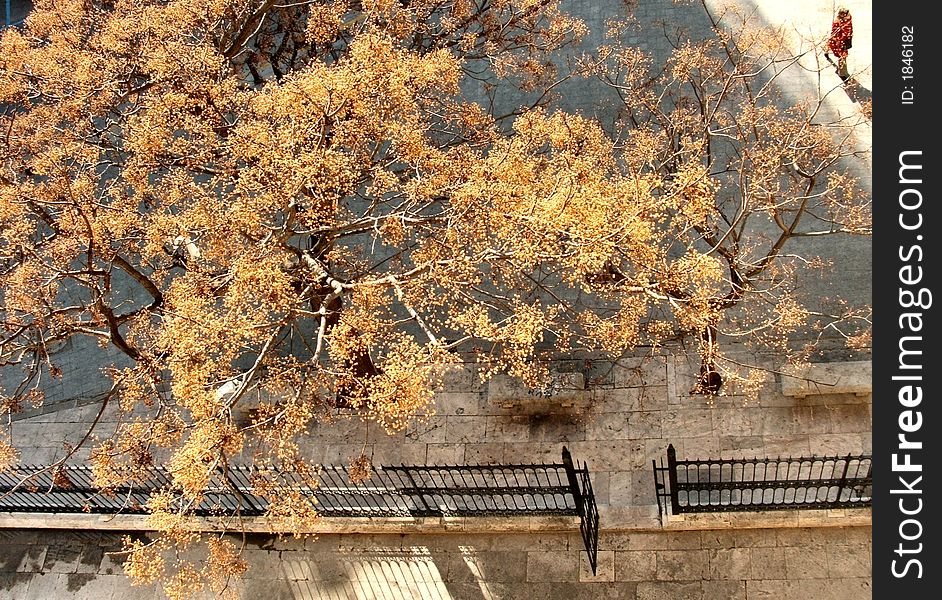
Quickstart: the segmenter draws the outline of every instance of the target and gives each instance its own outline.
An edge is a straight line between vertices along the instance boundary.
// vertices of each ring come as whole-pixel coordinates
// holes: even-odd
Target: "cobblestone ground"
[[[443,600],[563,599],[568,600],[748,600],[798,598],[817,600],[857,600],[870,597],[870,532],[868,528],[842,528],[705,531],[602,534],[597,575],[591,575],[578,534],[401,536],[327,535],[302,542],[275,542],[268,538],[252,538],[244,549],[251,566],[243,581],[232,584],[248,600],[338,599]],[[120,548],[117,534],[17,532],[0,532],[0,597],[21,600],[75,599],[120,600],[162,598],[153,586],[133,587],[121,573],[120,558],[107,553]]]

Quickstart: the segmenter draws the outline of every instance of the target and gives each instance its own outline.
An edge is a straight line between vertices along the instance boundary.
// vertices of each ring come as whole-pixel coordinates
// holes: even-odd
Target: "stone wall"
[[[243,553],[250,565],[243,581],[232,584],[248,600],[422,600],[779,600],[785,598],[812,598],[816,600],[857,600],[870,597],[870,529],[850,528],[660,532],[602,535],[597,575],[592,575],[578,534],[424,535],[397,536],[327,535],[304,541],[278,541],[268,537],[251,537]],[[58,533],[12,530],[0,532],[0,597],[21,600],[49,600],[55,598],[110,600],[164,598],[153,586],[132,587],[121,573],[121,557],[109,553],[121,548],[116,534]],[[215,598],[209,592],[200,598]]]

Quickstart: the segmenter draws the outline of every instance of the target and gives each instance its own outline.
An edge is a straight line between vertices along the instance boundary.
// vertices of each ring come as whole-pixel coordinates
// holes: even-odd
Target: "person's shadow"
[[[853,77],[850,77],[843,82],[844,89],[850,99],[856,103],[861,104],[872,100],[872,91],[864,87]]]
[[[872,93],[870,89],[863,87],[852,75],[848,78],[842,81],[845,92],[852,101],[861,105],[864,103],[872,100]],[[824,56],[828,63],[837,70],[838,66],[834,61],[829,54],[825,53]]]

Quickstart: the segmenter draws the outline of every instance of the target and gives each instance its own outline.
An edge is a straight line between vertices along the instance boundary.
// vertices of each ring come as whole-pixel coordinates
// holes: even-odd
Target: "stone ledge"
[[[490,517],[350,517],[318,519],[303,531],[307,534],[406,534],[473,533],[570,532],[579,530],[579,518],[574,516],[494,516]],[[146,515],[107,515],[64,513],[22,513],[0,512],[0,529],[62,529],[128,531],[151,531],[155,528],[150,524]],[[259,517],[226,520],[218,518],[194,517],[189,521],[195,530],[208,531],[242,531],[254,533],[273,533],[268,520]]]
[[[582,413],[590,406],[591,394],[586,388],[583,373],[553,373],[551,383],[544,389],[529,388],[520,380],[505,374],[496,375],[489,380],[487,392],[489,402],[501,411],[518,415],[568,413]]]
[[[869,507],[832,510],[778,510],[759,512],[701,513],[694,514],[673,515],[666,518],[663,526],[665,530],[751,529],[782,528],[871,526],[872,521],[872,511]]]
[[[783,395],[798,398],[803,398],[810,395],[852,393],[858,396],[869,395],[872,391],[872,361],[848,361],[849,362],[814,363],[797,367],[785,367],[782,377],[781,386]]]
[[[661,526],[656,505],[623,507],[599,506],[600,531],[676,531],[714,529],[765,529],[779,527],[840,527],[871,526],[871,508],[850,508],[835,510],[778,510],[757,512],[701,513],[669,516]],[[323,518],[312,524],[304,533],[317,534],[376,534],[509,533],[574,532],[579,530],[579,518],[560,516],[507,516],[503,517],[361,517]],[[115,516],[66,513],[20,513],[0,512],[0,529],[73,529],[95,531],[153,531],[146,515],[121,515]],[[268,521],[257,517],[243,519],[239,522],[207,518],[192,518],[193,528],[204,531],[244,531],[254,533],[272,533]]]
[[[600,506],[600,532],[680,531],[688,530],[871,526],[872,512],[870,508],[857,508],[834,510],[781,510],[749,513],[745,512],[688,514],[667,517],[662,527],[658,519],[656,505],[625,507]],[[303,533],[316,534],[405,534],[579,532],[579,518],[572,516],[500,516],[494,517],[391,517],[379,518],[359,517],[319,519]],[[0,529],[62,529],[114,531],[152,531],[147,515],[109,515],[44,513],[20,513],[0,512]],[[238,522],[207,518],[193,518],[192,522],[194,529],[205,531],[243,531],[251,533],[272,533],[269,523],[262,518],[245,518]]]

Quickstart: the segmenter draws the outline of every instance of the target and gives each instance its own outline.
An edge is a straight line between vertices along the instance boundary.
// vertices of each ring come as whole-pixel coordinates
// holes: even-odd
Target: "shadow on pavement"
[[[872,100],[872,91],[861,85],[854,77],[851,77],[844,82],[844,89],[848,96],[853,102],[860,103],[868,102]]]

